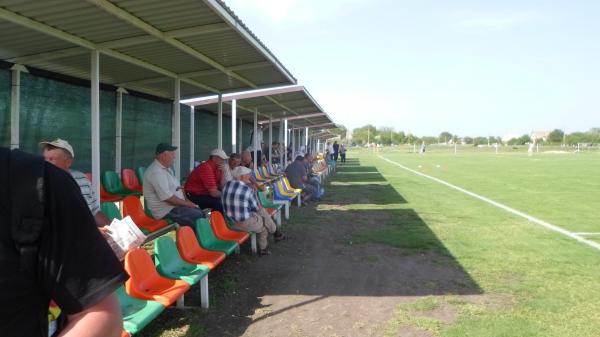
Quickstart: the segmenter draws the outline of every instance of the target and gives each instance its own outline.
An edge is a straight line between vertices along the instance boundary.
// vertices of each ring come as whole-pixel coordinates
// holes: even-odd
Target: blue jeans
[[[179,224],[179,225],[190,226],[195,232],[195,224],[198,218],[204,218],[204,214],[201,209],[197,208],[181,207],[175,207],[163,218],[169,219]]]

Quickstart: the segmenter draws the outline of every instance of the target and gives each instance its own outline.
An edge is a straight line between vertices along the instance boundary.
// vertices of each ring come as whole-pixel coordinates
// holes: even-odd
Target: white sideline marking
[[[380,158],[405,170],[434,181],[446,186],[464,193],[470,196],[495,206],[515,215],[519,216],[553,231],[557,232],[594,248],[600,250],[600,243],[585,239],[578,235],[582,233],[574,233],[529,215],[520,211],[497,202],[449,183],[445,181],[422,173],[409,168],[398,163],[390,160],[380,155],[376,155]]]
[[[573,234],[585,236],[600,235],[600,232],[577,232],[579,233],[575,233]]]

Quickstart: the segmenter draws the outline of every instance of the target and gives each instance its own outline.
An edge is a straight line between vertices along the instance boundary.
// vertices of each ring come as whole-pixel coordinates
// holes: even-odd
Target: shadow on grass
[[[277,316],[281,319],[293,320],[297,311],[302,311],[329,297],[373,297],[391,297],[482,294],[482,290],[415,211],[407,206],[407,202],[374,167],[338,167],[340,173],[332,175],[325,185],[327,193],[322,202],[309,204],[299,209],[294,205],[291,210],[291,220],[284,224],[283,229],[292,239],[276,244],[271,242],[272,255],[260,258],[248,255],[248,243],[244,246],[242,255],[230,257],[210,274],[211,308],[207,311],[192,309],[191,313],[170,309],[167,314],[153,322],[140,336],[239,336],[244,334],[251,325],[266,318]],[[198,289],[196,285],[185,297],[190,305],[199,305]],[[382,182],[365,181],[360,174],[342,174],[347,170],[378,177]]]

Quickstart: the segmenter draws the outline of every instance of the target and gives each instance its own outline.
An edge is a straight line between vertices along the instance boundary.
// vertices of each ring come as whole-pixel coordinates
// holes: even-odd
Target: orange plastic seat
[[[123,185],[126,189],[143,193],[143,189],[137,177],[136,172],[132,169],[127,169],[127,168],[121,170],[121,180],[123,184]]]
[[[126,292],[132,296],[140,299],[157,301],[165,306],[169,306],[177,301],[191,287],[188,283],[182,280],[173,280],[160,276],[157,271],[148,252],[141,248],[136,248],[129,251],[125,257],[125,269],[130,276],[125,284]]]
[[[103,186],[101,182],[100,184],[100,201],[103,202],[115,202],[120,201],[124,198],[122,196],[111,194],[107,192],[106,191]],[[85,174],[90,181],[92,181],[92,173],[85,173]]]
[[[226,254],[219,251],[210,251],[201,247],[194,232],[190,227],[182,226],[177,230],[176,237],[176,242],[179,253],[183,260],[192,264],[201,264],[205,265],[211,269],[213,269],[226,258]]]
[[[229,229],[221,212],[217,211],[212,211],[210,218],[210,223],[213,231],[216,237],[221,240],[225,240],[236,241],[240,245],[244,242],[249,238],[249,234],[245,232],[236,231]]]
[[[269,215],[274,216],[277,214],[278,210],[279,209],[273,208],[265,208],[265,209]]]
[[[134,196],[128,196],[123,199],[123,217],[130,216],[137,226],[148,231],[150,233],[154,232],[166,226],[170,223],[166,220],[155,219],[148,216],[145,212],[138,197]]]

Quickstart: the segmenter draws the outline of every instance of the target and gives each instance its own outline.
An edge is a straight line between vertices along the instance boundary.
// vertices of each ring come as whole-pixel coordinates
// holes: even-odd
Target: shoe
[[[281,233],[280,235],[276,236],[274,236],[275,241],[277,242],[287,240],[288,238],[285,234]]]
[[[271,255],[271,251],[267,249],[259,249],[258,254],[260,256],[262,256]]]

